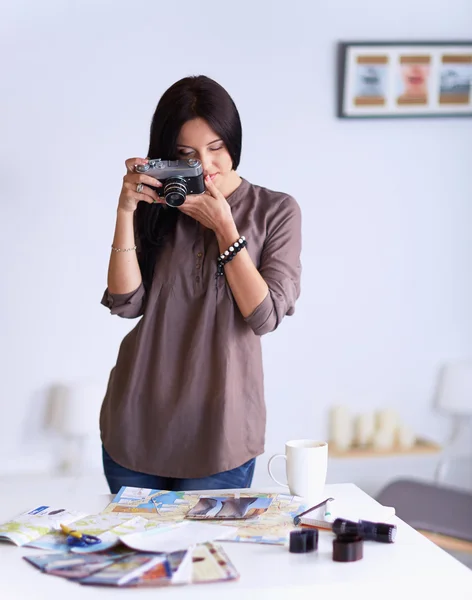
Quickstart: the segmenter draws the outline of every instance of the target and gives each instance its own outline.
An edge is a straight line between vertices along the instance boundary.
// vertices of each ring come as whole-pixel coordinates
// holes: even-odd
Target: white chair
[[[99,432],[99,414],[105,391],[105,384],[92,381],[79,380],[57,385],[51,390],[49,412],[49,425],[59,436],[62,442],[59,459],[59,469],[63,474],[72,475],[82,475],[84,471],[87,443],[94,438],[98,440]]]
[[[445,365],[440,374],[436,398],[436,408],[452,417],[453,425],[451,435],[444,449],[443,455],[436,468],[435,477],[436,483],[445,482],[447,475],[451,474],[452,466],[456,467],[462,463],[465,470],[456,485],[468,489],[472,482],[472,456],[470,450],[472,446],[470,435],[470,428],[472,420],[472,361],[461,361]]]

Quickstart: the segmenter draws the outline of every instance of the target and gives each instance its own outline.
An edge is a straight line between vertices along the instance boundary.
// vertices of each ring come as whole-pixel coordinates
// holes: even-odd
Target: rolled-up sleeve
[[[255,334],[260,336],[275,330],[281,322],[285,315],[293,315],[295,311],[295,304],[300,294],[301,262],[301,212],[297,202],[289,196],[283,199],[268,226],[268,233],[262,250],[259,271],[266,282],[269,289],[267,296],[245,320],[253,330]]]
[[[107,288],[104,293],[101,302],[101,304],[110,309],[111,314],[126,318],[135,318],[143,314],[145,297],[145,289],[142,282],[137,289],[129,293],[123,294],[114,294],[109,292]]]

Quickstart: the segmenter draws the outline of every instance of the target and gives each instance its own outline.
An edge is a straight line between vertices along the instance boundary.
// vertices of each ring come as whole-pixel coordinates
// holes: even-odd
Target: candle
[[[382,427],[375,430],[373,437],[373,447],[378,450],[389,450],[393,448],[395,441],[395,430],[389,427]]]
[[[405,424],[400,424],[397,428],[396,435],[396,439],[399,447],[403,449],[407,449],[411,448],[415,445],[416,441],[416,437],[412,428]]]
[[[375,416],[373,412],[368,412],[370,413],[361,414],[357,416],[355,420],[354,431],[355,442],[362,447],[370,445],[372,442],[375,429]]]
[[[352,444],[353,438],[352,421],[349,409],[345,406],[338,405],[333,407],[330,412],[330,440],[337,449],[342,450],[348,450]]]
[[[387,408],[379,411],[378,410],[376,422],[377,429],[388,430],[394,433],[397,427],[399,421],[397,412],[395,410]]]

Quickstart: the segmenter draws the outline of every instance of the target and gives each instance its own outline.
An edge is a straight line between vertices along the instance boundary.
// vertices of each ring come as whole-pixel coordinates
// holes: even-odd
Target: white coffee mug
[[[319,499],[322,500],[323,493],[326,481],[328,456],[328,444],[325,442],[305,439],[288,441],[285,445],[285,454],[277,454],[271,457],[268,464],[268,471],[270,476],[277,484],[289,488],[291,494],[302,497],[314,503]],[[282,458],[286,460],[286,472],[288,485],[277,480],[272,473],[271,468],[271,464],[277,458]]]

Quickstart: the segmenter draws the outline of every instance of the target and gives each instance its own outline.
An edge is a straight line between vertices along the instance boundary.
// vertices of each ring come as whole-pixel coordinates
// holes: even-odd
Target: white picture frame
[[[337,117],[342,118],[434,117],[472,117],[472,41],[435,41],[429,42],[343,42],[339,44],[338,61],[338,104]]]

